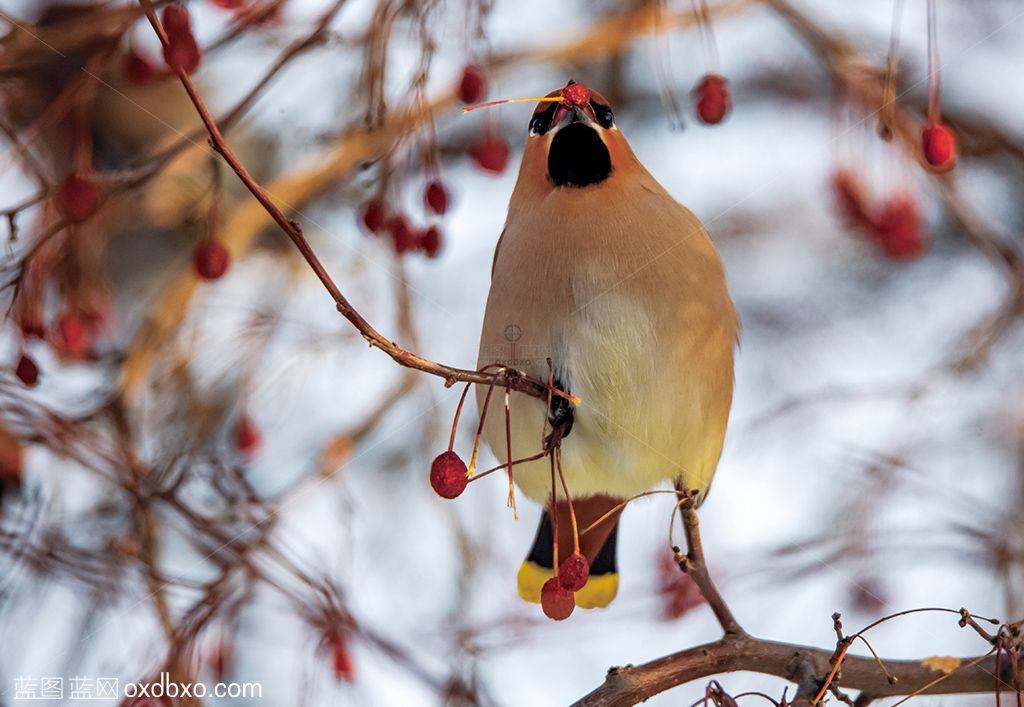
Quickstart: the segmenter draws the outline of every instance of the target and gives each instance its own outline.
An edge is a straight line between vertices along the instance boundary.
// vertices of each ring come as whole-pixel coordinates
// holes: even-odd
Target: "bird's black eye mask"
[[[582,122],[574,122],[560,129],[552,140],[548,156],[548,176],[556,186],[583,187],[601,183],[611,175],[612,167],[609,152],[596,130]]]

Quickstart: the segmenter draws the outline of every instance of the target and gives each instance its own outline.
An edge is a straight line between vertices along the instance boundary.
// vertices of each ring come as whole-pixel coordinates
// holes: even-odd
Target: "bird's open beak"
[[[552,118],[552,132],[565,126],[573,123],[582,122],[592,127],[597,127],[597,120],[592,107],[589,104],[585,106],[576,106],[569,108],[559,104]]]

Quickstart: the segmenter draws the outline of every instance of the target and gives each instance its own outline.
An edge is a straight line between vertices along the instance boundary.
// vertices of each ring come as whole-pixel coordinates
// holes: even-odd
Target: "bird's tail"
[[[575,594],[576,606],[586,609],[607,607],[617,594],[619,580],[616,564],[616,540],[621,508],[579,538],[580,551],[590,563],[590,574],[587,584]],[[548,508],[542,515],[533,545],[527,558],[522,564],[518,574],[518,591],[521,598],[531,603],[540,603],[541,589],[546,581],[553,576],[553,526],[552,509]],[[580,532],[611,511],[620,503],[621,499],[604,496],[593,496],[572,500]],[[558,535],[558,556],[560,562],[574,552],[574,539],[568,504],[562,501],[555,504],[553,512],[557,519]]]

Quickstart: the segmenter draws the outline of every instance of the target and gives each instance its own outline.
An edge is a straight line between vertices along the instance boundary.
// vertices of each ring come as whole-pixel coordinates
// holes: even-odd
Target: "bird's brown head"
[[[624,143],[615,126],[614,115],[606,99],[600,93],[570,80],[566,86],[548,94],[545,98],[558,100],[539,102],[529,122],[529,136],[524,154],[524,169],[539,172],[543,169],[548,180],[556,187],[583,188],[602,183],[612,175],[625,153],[622,149]]]

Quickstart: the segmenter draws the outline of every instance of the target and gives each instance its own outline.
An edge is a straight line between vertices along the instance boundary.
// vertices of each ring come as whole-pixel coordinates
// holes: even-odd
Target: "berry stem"
[[[586,534],[594,528],[622,510],[631,502],[640,498],[657,494],[670,494],[678,496],[678,492],[666,489],[657,489],[639,493],[626,499],[608,511],[589,525],[578,534],[582,536]]]
[[[554,578],[558,578],[559,569],[558,536],[559,538],[558,525],[558,515],[556,511],[557,492],[556,479],[555,454],[551,453],[550,458],[551,482],[552,492],[550,504],[550,511],[552,526],[553,548],[552,547],[553,568]]]
[[[931,126],[939,123],[941,82],[937,38],[937,33],[935,0],[927,0],[927,37],[928,55],[927,59],[928,77],[928,121]]]
[[[509,467],[509,463],[505,462],[473,476],[469,481],[476,481],[493,473]],[[518,459],[511,462],[511,466],[538,460],[548,455],[549,451],[543,451],[534,455]]]
[[[881,136],[888,141],[892,139],[892,126],[895,122],[896,100],[896,80],[898,72],[899,58],[900,26],[903,13],[904,0],[894,0],[890,43],[886,63],[886,71],[883,90],[883,101],[881,113]]]
[[[579,534],[577,520],[572,500],[565,480],[561,462],[560,444],[554,448],[555,462],[562,487],[566,497],[572,527],[574,547],[574,553],[580,553]]]
[[[462,410],[465,401],[469,390],[471,386],[471,383],[467,383],[460,397],[454,417],[450,435],[448,451],[452,451],[453,449],[458,423]]]
[[[505,413],[506,446],[508,465],[507,473],[508,485],[508,506],[512,508],[514,520],[518,520],[518,516],[515,495],[512,468],[513,461],[512,454],[511,431],[510,400],[511,386],[506,384],[504,401]]]
[[[508,103],[535,102],[553,102],[562,103],[566,100],[561,96],[552,96],[550,97],[520,98],[499,100],[481,103],[461,109],[464,114],[483,108],[491,107]]]
[[[474,445],[468,470],[468,475],[472,476],[475,468],[478,453],[484,425],[494,387],[494,381],[492,380],[488,388],[475,437]]]

